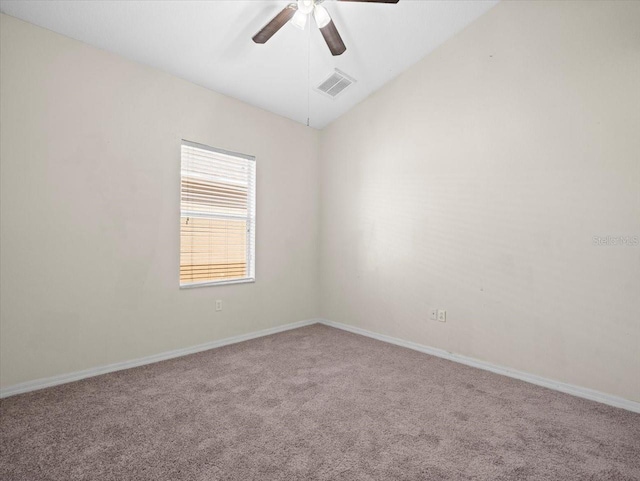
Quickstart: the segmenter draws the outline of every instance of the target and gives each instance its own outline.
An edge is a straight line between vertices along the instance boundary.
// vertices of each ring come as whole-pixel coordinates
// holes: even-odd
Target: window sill
[[[234,284],[255,283],[255,278],[244,278],[240,279],[236,279],[217,281],[193,282],[195,283],[181,284],[179,289],[189,289],[194,288],[211,286],[230,285]]]

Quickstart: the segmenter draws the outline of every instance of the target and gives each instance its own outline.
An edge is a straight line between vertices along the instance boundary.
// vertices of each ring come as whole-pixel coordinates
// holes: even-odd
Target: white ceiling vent
[[[316,90],[333,98],[337,96],[353,83],[356,81],[336,68],[334,72],[316,88]]]

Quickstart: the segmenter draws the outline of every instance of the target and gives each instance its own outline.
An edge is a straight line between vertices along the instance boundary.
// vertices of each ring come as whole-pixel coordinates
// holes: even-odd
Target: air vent
[[[334,72],[315,89],[320,92],[334,98],[342,92],[356,80],[335,68]]]

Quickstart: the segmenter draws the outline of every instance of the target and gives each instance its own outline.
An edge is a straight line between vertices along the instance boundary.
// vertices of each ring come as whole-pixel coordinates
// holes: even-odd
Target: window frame
[[[253,202],[251,211],[253,216],[247,215],[246,219],[248,226],[247,232],[246,253],[248,277],[212,281],[212,280],[182,283],[178,274],[179,289],[189,289],[202,287],[251,283],[255,283],[256,279],[255,257],[256,245],[256,219],[257,165],[255,156],[218,148],[184,139],[181,139],[180,148],[179,203],[180,208],[179,217],[182,218],[182,147],[186,146],[234,157],[241,158],[253,163],[253,195],[247,200]],[[178,251],[179,256],[178,263],[179,272],[181,267],[180,258],[181,243],[180,228],[178,231],[179,236]]]

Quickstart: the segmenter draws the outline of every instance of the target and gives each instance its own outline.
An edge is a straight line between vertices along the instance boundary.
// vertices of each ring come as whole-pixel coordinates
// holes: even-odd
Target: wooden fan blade
[[[292,3],[286,7],[281,11],[266,25],[257,33],[254,35],[253,40],[255,43],[262,44],[266,43],[270,38],[292,18],[297,9],[297,5]]]
[[[320,29],[321,32],[333,56],[337,56],[340,55],[346,51],[346,47],[332,19],[328,24]]]
[[[399,0],[338,0],[341,1],[361,2],[370,3],[385,3],[394,4],[398,3]]]

